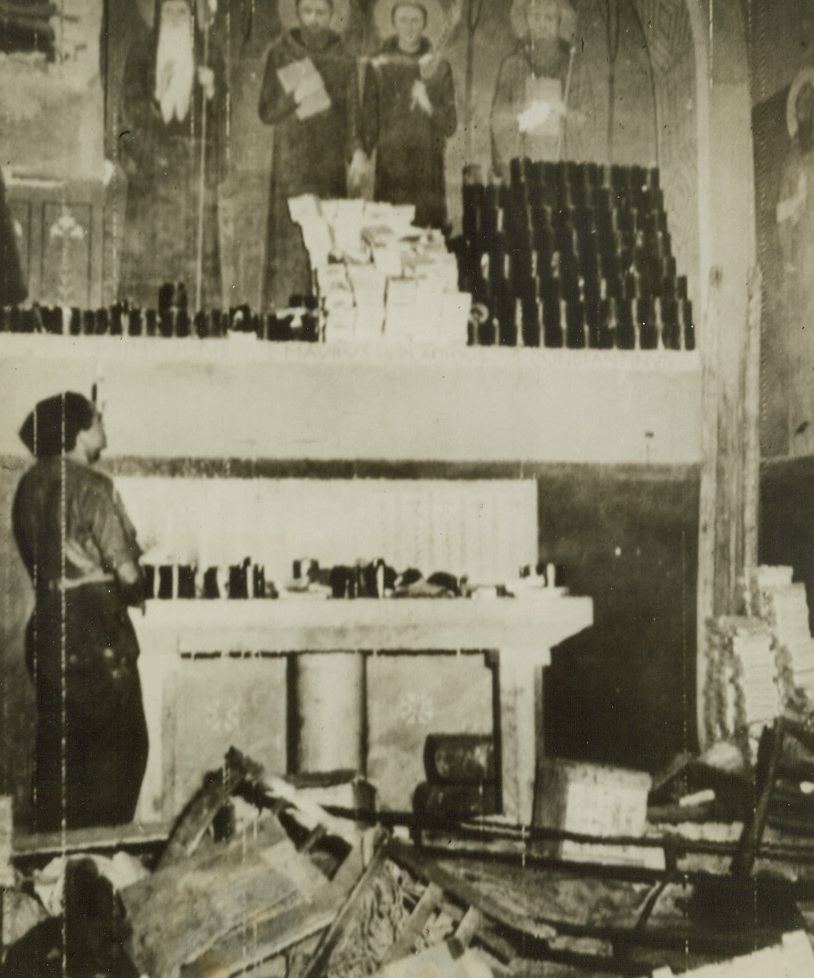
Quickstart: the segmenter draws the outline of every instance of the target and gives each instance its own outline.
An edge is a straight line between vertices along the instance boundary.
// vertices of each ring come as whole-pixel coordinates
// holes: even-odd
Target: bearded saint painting
[[[125,64],[122,99],[120,153],[129,180],[119,290],[121,298],[149,308],[155,305],[159,288],[163,282],[184,283],[190,296],[196,296],[199,284],[201,308],[221,307],[222,300],[218,228],[218,184],[225,176],[226,83],[223,59],[216,45],[204,38],[190,0],[158,0],[153,31],[134,41]]]
[[[517,38],[516,48],[502,62],[496,85],[490,121],[492,142],[493,170],[497,175],[507,177],[510,160],[516,157],[528,157],[535,160],[557,160],[560,156],[563,144],[563,129],[570,84],[571,48],[563,35],[569,32],[573,11],[567,0],[514,0],[511,12],[511,23]]]

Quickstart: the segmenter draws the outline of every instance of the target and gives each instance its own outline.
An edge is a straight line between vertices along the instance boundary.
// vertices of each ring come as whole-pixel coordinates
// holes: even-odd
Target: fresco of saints
[[[515,0],[511,13],[511,22],[518,39],[517,47],[504,59],[498,74],[491,115],[492,156],[493,172],[506,177],[511,158],[526,157],[537,160],[557,160],[562,150],[562,129],[572,56],[571,48],[564,38],[573,12],[565,0]]]
[[[290,219],[287,199],[308,193],[323,198],[345,198],[349,187],[359,183],[367,169],[367,158],[363,151],[358,127],[359,97],[356,62],[347,52],[333,25],[345,20],[337,0],[282,0],[279,13],[284,24],[292,24],[268,51],[258,110],[262,121],[274,127],[264,294],[266,303],[285,307],[292,294],[308,295],[312,291],[309,265],[300,230]]]
[[[376,149],[374,199],[395,204],[414,204],[416,209],[414,223],[421,227],[445,228],[447,221],[445,175],[445,142],[458,128],[452,72],[449,63],[436,52],[426,34],[431,16],[429,4],[412,0],[380,0],[386,2],[393,33],[383,43],[380,53],[372,59],[366,78],[363,105],[363,125],[367,150]],[[441,10],[436,8],[432,13],[441,20]]]
[[[206,46],[190,0],[158,0],[153,31],[134,41],[127,56],[123,80],[120,151],[129,182],[121,263],[120,297],[145,306],[155,306],[158,289],[163,282],[183,282],[192,296],[200,274],[202,308],[222,305],[218,225],[218,185],[225,175],[226,84],[223,60],[216,46],[211,42]]]
[[[814,265],[814,67],[802,70],[795,79],[789,91],[786,120],[792,143],[791,152],[783,170],[776,214],[783,261],[783,273],[785,281],[786,316],[790,322],[800,320],[803,325],[813,320],[808,311],[814,312],[810,275]]]
[[[13,220],[7,203],[2,171],[0,171],[0,305],[7,306],[18,304],[26,298],[27,289],[23,279],[17,247],[16,234]]]

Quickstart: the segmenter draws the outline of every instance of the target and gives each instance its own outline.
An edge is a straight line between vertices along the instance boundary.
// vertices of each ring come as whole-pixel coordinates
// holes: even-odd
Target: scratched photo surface
[[[331,930],[375,843],[337,810],[387,813],[387,826],[500,815],[511,824],[625,838],[645,832],[647,793],[675,756],[725,743],[751,765],[762,727],[814,691],[812,498],[814,310],[814,0],[0,0],[0,799],[0,884],[4,845],[65,852],[74,839],[132,840],[162,855],[164,877],[129,866],[130,955],[141,974],[371,974],[413,948],[401,931],[417,897],[403,879],[426,880],[407,854],[382,862],[374,924]],[[545,895],[539,919],[583,911],[591,926],[629,918],[647,893],[556,892]],[[627,847],[605,845],[602,860],[658,870],[664,865]],[[425,945],[468,931],[457,913]],[[546,855],[586,861],[573,839]],[[668,899],[653,915],[667,924],[682,911]],[[521,885],[505,914],[526,918]],[[295,819],[258,818],[255,802]],[[171,895],[194,868],[181,905]]]

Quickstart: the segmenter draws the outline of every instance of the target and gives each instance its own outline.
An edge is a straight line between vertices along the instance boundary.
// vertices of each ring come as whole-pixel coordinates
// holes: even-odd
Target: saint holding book
[[[292,223],[288,210],[288,198],[310,193],[322,198],[345,198],[348,194],[348,183],[358,181],[368,165],[358,133],[358,90],[356,62],[346,51],[339,35],[330,27],[338,17],[332,0],[295,0],[296,27],[288,28],[268,52],[258,111],[262,120],[274,127],[264,300],[279,307],[287,304],[292,293],[307,294],[312,290],[308,261],[299,228]]]

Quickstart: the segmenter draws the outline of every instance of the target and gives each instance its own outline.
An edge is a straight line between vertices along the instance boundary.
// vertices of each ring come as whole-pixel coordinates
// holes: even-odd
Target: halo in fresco
[[[333,0],[333,14],[330,25],[331,29],[341,34],[346,30],[350,22],[350,7],[349,0]],[[291,29],[299,25],[296,10],[296,0],[278,0],[278,14],[284,29]]]
[[[427,26],[424,32],[435,48],[449,29],[453,20],[459,19],[460,10],[453,4],[447,12],[439,0],[415,0],[427,10]],[[398,0],[378,0],[374,12],[375,24],[380,37],[384,39],[392,35],[394,31],[392,16],[392,11]],[[409,0],[401,0],[402,3]]]
[[[814,88],[814,66],[806,66],[798,72],[791,84],[787,101],[786,119],[789,135],[793,138],[797,135],[798,125],[796,113],[796,101],[801,89],[807,84]]]
[[[569,43],[573,42],[576,29],[576,13],[568,0],[553,0],[559,5],[562,16],[560,31],[561,38]],[[528,33],[525,13],[529,0],[514,0],[510,15],[512,30],[519,39],[525,39]]]

